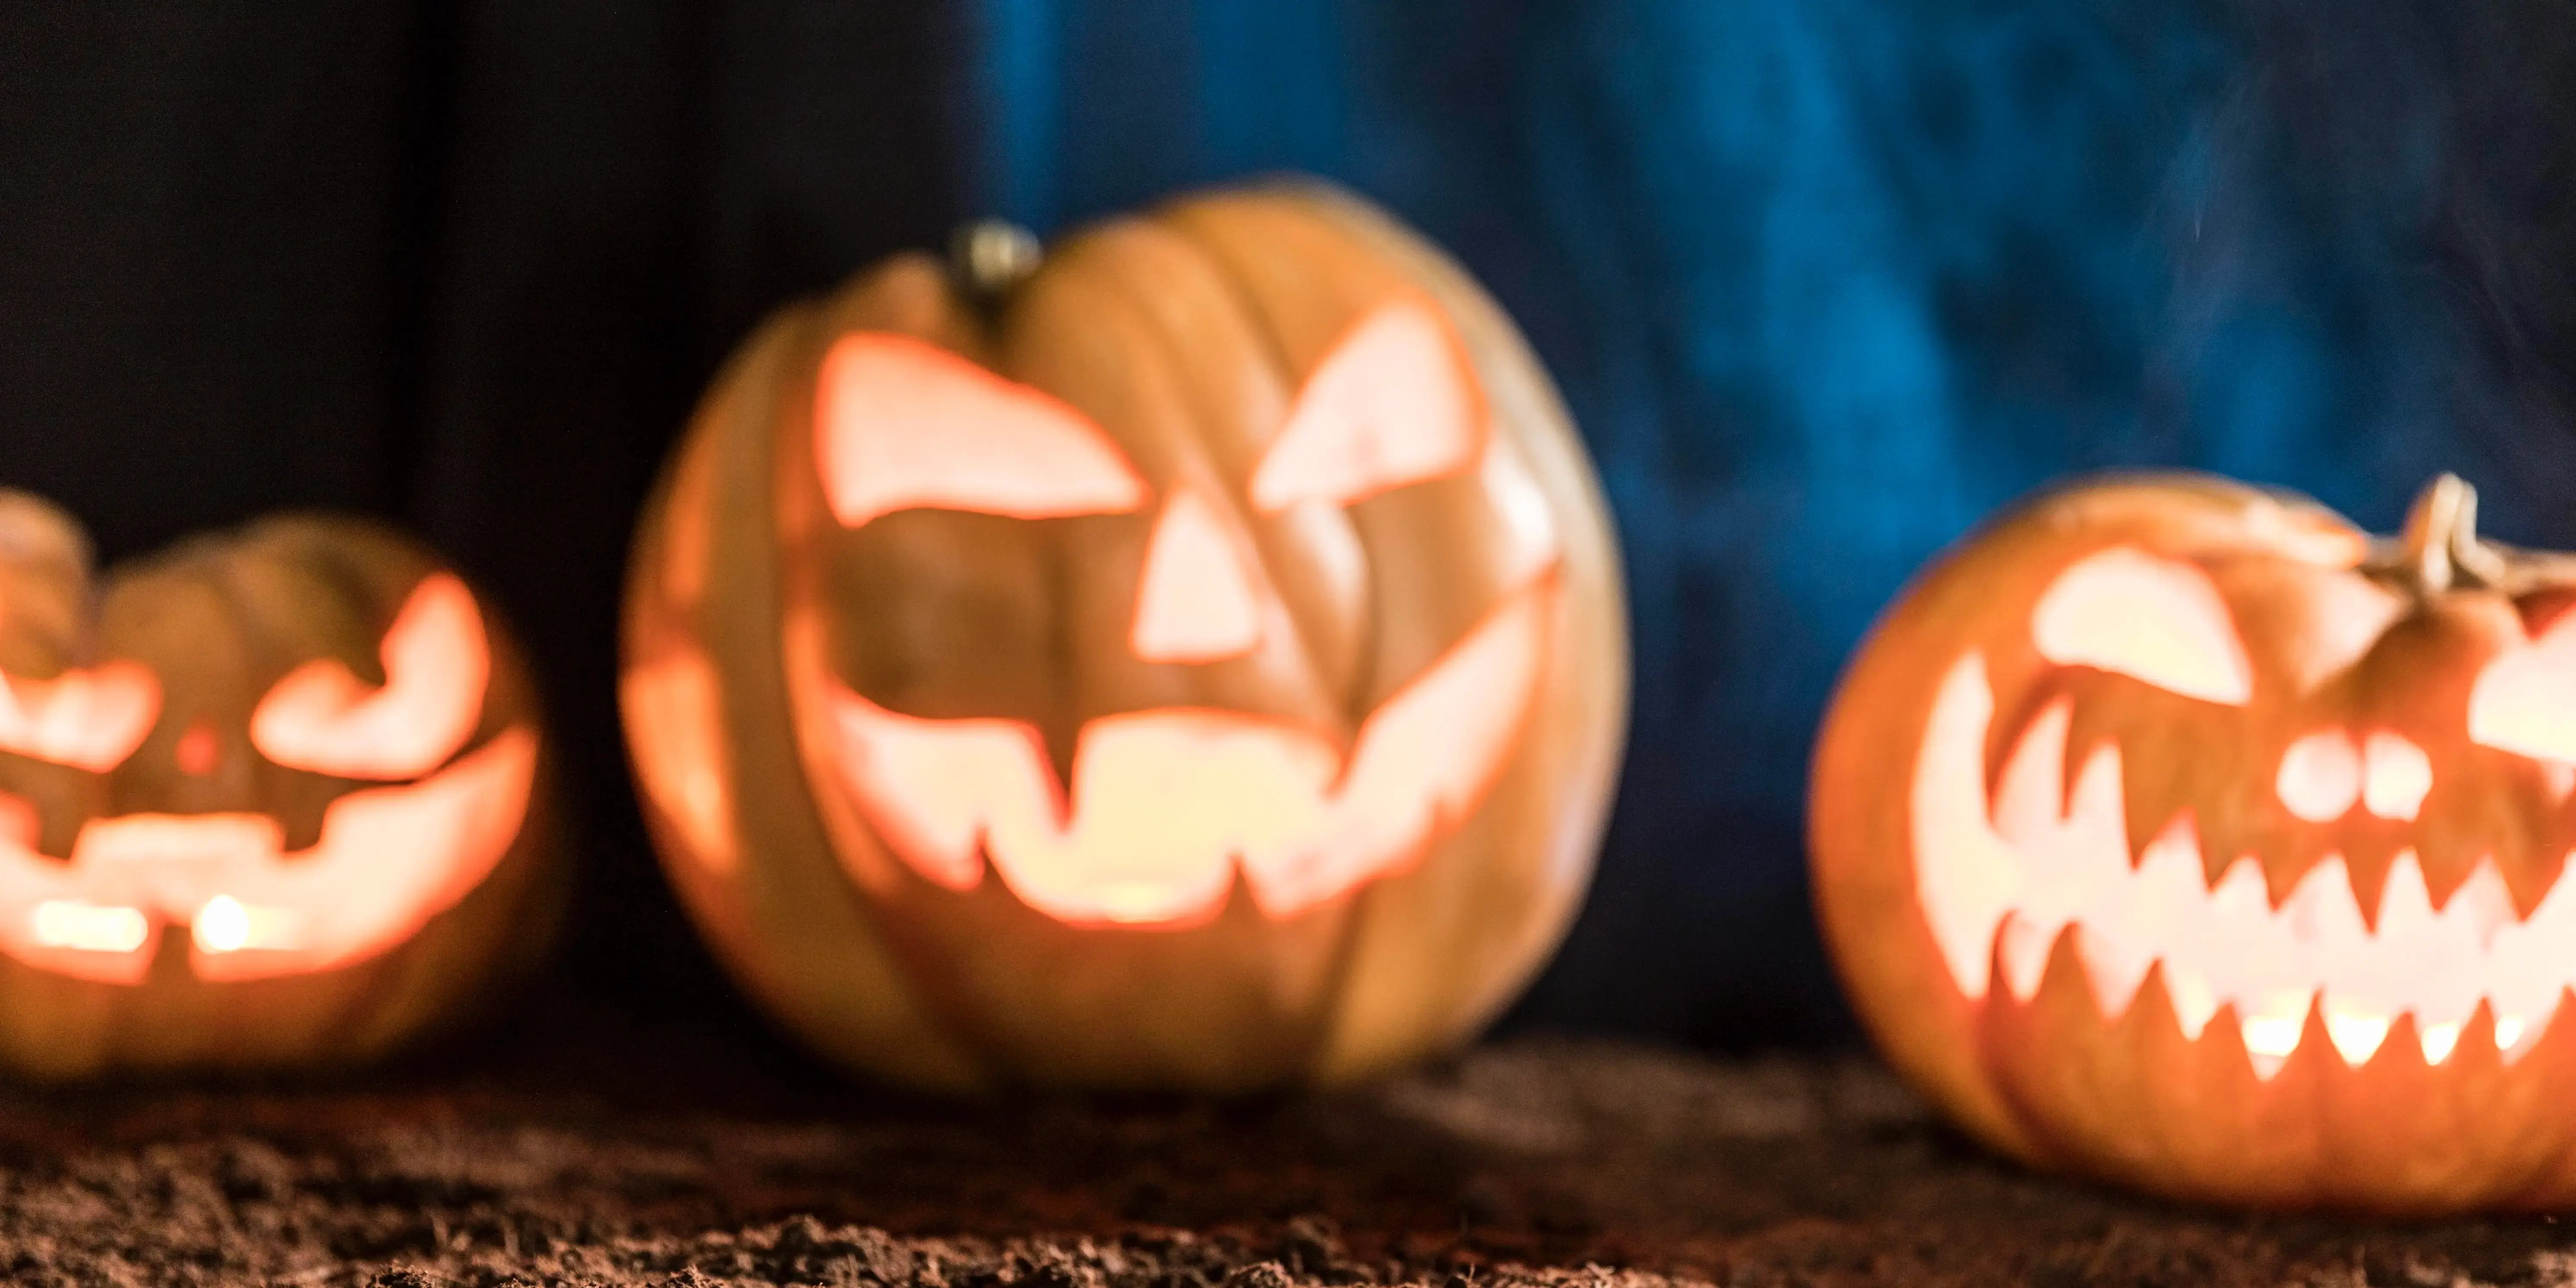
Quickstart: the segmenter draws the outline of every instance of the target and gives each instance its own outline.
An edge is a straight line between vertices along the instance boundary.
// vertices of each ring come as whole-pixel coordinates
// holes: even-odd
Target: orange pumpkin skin
[[[723,961],[786,1026],[844,1064],[910,1085],[964,1091],[1022,1082],[1225,1090],[1360,1077],[1460,1040],[1506,1001],[1561,936],[1588,878],[1623,733],[1627,678],[1620,580],[1595,480],[1545,376],[1502,313],[1438,253],[1352,198],[1308,186],[1204,196],[1085,231],[980,300],[926,256],[903,255],[771,321],[737,354],[706,400],[641,528],[629,582],[623,696],[630,747],[667,871]],[[1357,438],[1393,427],[1380,387],[1448,436]],[[1423,765],[1444,766],[1437,799],[1405,794]],[[872,439],[909,407],[942,414]],[[921,765],[973,765],[937,779]]]
[[[279,517],[189,542],[93,579],[85,539],[67,516],[31,496],[0,491],[0,753],[0,1067],[51,1081],[119,1072],[324,1069],[366,1061],[478,1014],[498,984],[529,967],[546,946],[568,874],[547,798],[544,740],[533,685],[506,628],[433,555],[371,523],[320,516]],[[145,697],[120,743],[77,750],[82,738],[114,724],[119,702],[65,697],[100,677],[140,679]],[[307,702],[270,701],[301,682]]]
[[[1812,783],[1811,845],[1819,915],[1849,993],[1890,1059],[1977,1136],[2021,1159],[2199,1200],[2412,1213],[2566,1205],[2576,1194],[2576,1015],[2558,1009],[2576,959],[2576,892],[2558,879],[2576,830],[2567,802],[2576,747],[2576,563],[2477,541],[2471,493],[2447,477],[2425,494],[2402,541],[2374,541],[2311,501],[2198,476],[2126,476],[2080,483],[2037,497],[1962,541],[1890,607],[1850,666],[1823,727]]]

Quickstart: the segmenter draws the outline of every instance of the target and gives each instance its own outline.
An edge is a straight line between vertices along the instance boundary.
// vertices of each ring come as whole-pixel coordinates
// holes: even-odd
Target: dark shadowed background
[[[2305,490],[2383,529],[2429,472],[2450,467],[2480,485],[2499,536],[2576,545],[2576,200],[2576,6],[2532,0],[1082,0],[89,1],[0,7],[0,483],[46,492],[84,517],[109,558],[281,506],[333,505],[386,515],[432,538],[486,585],[534,647],[571,760],[587,866],[560,978],[598,996],[737,1016],[663,893],[634,817],[613,717],[614,604],[631,516],[703,380],[761,313],[976,214],[1004,214],[1049,232],[1198,183],[1291,168],[1335,176],[1404,215],[1459,255],[1521,320],[1575,407],[1617,508],[1636,614],[1637,710],[1627,775],[1594,895],[1563,954],[1510,1021],[1741,1046],[1827,1040],[1847,1031],[1808,918],[1799,833],[1810,734],[1841,659],[1910,569],[1996,504],[2062,473],[2120,464],[2190,464]]]

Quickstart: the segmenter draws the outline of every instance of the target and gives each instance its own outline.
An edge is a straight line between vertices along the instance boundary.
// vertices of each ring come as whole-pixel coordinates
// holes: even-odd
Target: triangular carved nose
[[[1176,490],[1157,520],[1149,543],[1130,647],[1142,660],[1164,663],[1208,663],[1249,653],[1261,638],[1257,591],[1239,548],[1208,503],[1189,490]]]

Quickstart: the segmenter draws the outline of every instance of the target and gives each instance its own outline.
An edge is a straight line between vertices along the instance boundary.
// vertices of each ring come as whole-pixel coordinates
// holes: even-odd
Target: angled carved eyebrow
[[[2226,603],[2207,574],[2196,566],[2127,547],[2113,547],[2082,559],[2063,572],[2041,597],[2032,618],[2033,641],[2042,656],[2059,665],[2088,666],[2125,675],[2177,694],[2229,705],[2244,705],[2251,697],[2251,670]]]
[[[1274,513],[1306,500],[1345,506],[1387,490],[1465,472],[1482,455],[1487,431],[1487,412],[1463,348],[1439,310],[1427,300],[1407,295],[1374,309],[1348,330],[1306,380],[1279,435],[1267,449],[1251,480],[1250,495],[1257,509]]]
[[[92,668],[67,671],[53,680],[37,681],[0,674],[0,750],[102,774],[122,763],[147,737],[159,714],[162,693],[152,672],[137,662],[111,661]]]
[[[344,777],[383,780],[410,779],[436,768],[462,748],[480,722],[491,663],[488,637],[471,592],[456,575],[441,572],[425,577],[414,589],[379,643],[386,684],[370,688],[337,658],[306,661],[274,685],[254,710],[249,727],[250,740],[260,753],[279,765]]]
[[[1149,496],[1143,479],[1099,426],[1077,409],[1035,388],[1005,379],[937,345],[894,333],[854,332],[836,339],[818,368],[814,413],[815,453],[825,494],[839,523],[852,528],[908,507],[962,510],[1030,519],[1135,511]]]
[[[2509,648],[2486,665],[2472,684],[2468,721],[2469,738],[2477,744],[2534,759],[2576,763],[2576,610],[2558,614],[2536,638],[2518,648]]]

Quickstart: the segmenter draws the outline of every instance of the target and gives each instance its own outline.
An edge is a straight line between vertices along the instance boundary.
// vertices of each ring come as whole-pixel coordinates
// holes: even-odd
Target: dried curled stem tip
[[[971,290],[988,297],[1002,296],[1037,271],[1043,256],[1043,246],[1035,234],[1023,227],[1000,219],[987,219],[960,227],[951,239],[950,258],[955,273]]]
[[[2498,585],[2506,575],[2503,560],[2476,537],[2476,489],[2457,476],[2446,472],[2436,477],[2420,493],[2408,515],[2402,536],[2403,566],[2421,590],[2429,594],[2448,590],[2458,581],[2487,586]]]

